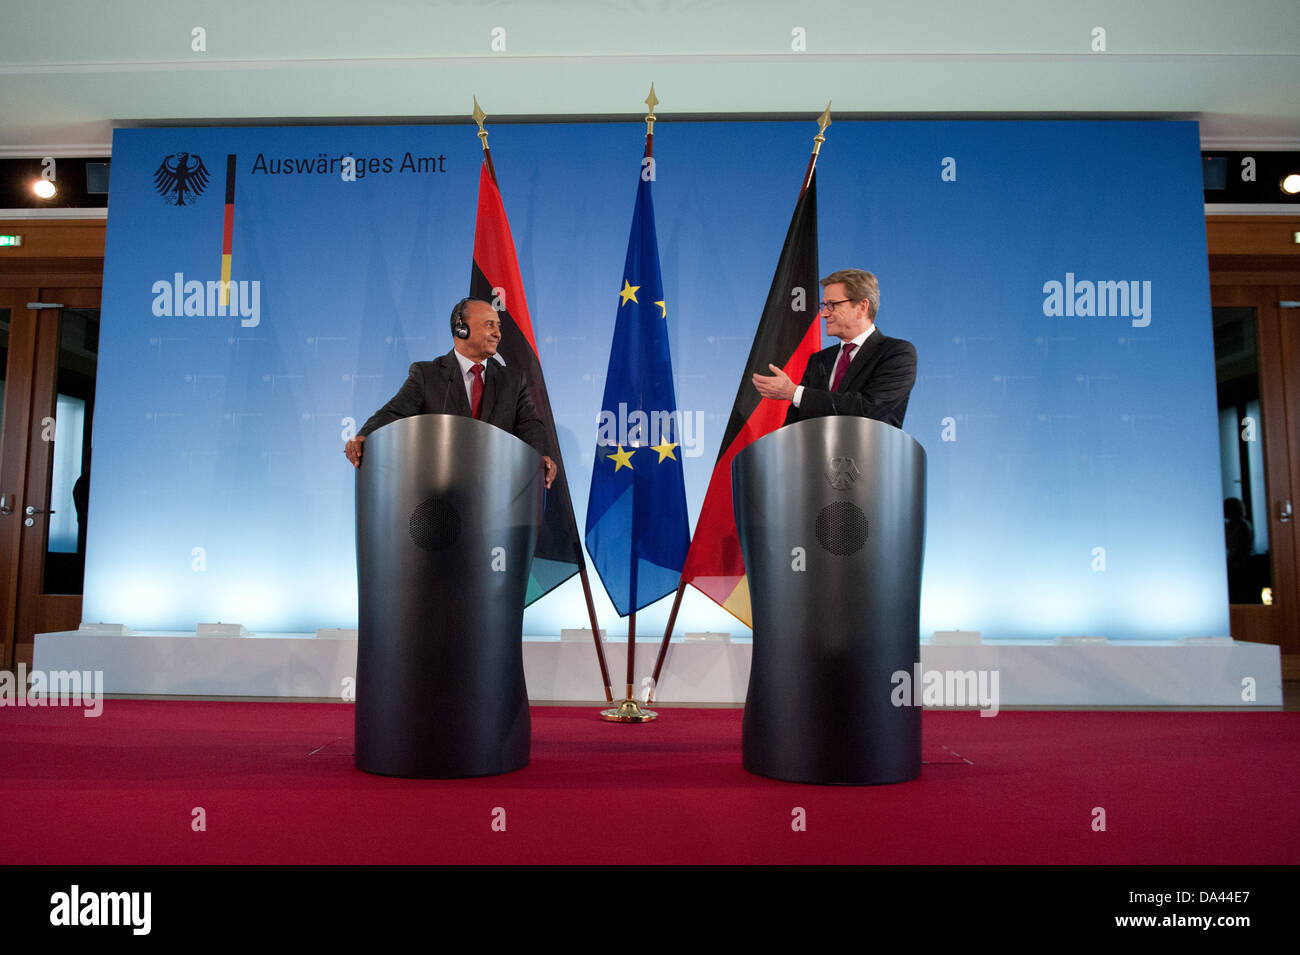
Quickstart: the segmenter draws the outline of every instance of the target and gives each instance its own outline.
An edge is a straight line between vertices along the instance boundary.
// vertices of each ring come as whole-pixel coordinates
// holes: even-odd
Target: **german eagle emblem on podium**
[[[845,490],[852,486],[861,474],[852,457],[838,456],[830,459],[826,476],[832,488],[839,490]]]

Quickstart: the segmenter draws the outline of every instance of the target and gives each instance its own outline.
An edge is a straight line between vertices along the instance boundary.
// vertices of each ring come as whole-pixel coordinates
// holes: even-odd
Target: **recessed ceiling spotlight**
[[[56,193],[56,188],[53,182],[43,179],[38,179],[33,183],[32,188],[33,192],[40,198],[45,199],[51,199]]]
[[[1281,189],[1288,194],[1293,195],[1300,193],[1300,173],[1291,173],[1283,178],[1281,185]]]

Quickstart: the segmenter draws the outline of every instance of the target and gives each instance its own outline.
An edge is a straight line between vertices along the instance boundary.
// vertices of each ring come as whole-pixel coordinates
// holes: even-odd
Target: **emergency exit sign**
[[[0,235],[0,247],[17,247],[22,245],[22,236],[15,234]]]

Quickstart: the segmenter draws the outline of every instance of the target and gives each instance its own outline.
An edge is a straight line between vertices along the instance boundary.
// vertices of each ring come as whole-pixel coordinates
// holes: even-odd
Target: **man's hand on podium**
[[[355,467],[359,467],[362,456],[362,444],[366,439],[364,435],[359,435],[349,440],[345,445],[344,452],[348,459]]]
[[[548,456],[543,455],[542,458],[545,470],[545,487],[549,490],[557,473],[557,467],[554,461]]]

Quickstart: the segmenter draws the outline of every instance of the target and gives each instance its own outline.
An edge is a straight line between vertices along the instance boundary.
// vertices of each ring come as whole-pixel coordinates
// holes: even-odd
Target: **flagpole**
[[[647,703],[653,702],[680,606],[688,582],[683,574],[680,580],[661,643],[651,678],[651,686],[647,699]],[[827,109],[818,117],[819,132],[814,138],[814,143],[806,171],[801,182],[799,198],[802,198],[811,183],[821,146],[826,140],[825,131],[831,124],[830,109],[832,101],[828,101]]]
[[[612,683],[594,605],[593,594],[582,548],[578,547],[579,573],[584,593],[597,657],[607,702],[613,702]],[[488,134],[484,126],[485,115],[474,96],[474,111],[472,116],[478,127],[477,135],[481,142],[484,157],[492,182],[499,187],[488,143]],[[571,497],[567,502],[570,519],[573,520]],[[562,458],[558,465],[563,468]],[[568,495],[566,482],[566,496]]]
[[[634,672],[635,650],[636,611],[632,610],[629,616],[628,644],[627,657],[625,697],[629,699],[634,697],[634,688],[635,679]]]
[[[626,696],[618,707],[601,711],[601,718],[606,721],[624,723],[644,723],[657,719],[658,712],[640,706],[634,696],[635,633],[636,621],[635,601],[637,592],[635,581],[637,562],[634,554],[629,568],[632,578],[631,594],[633,605],[629,618],[626,677]],[[645,101],[649,109],[645,119],[647,129],[645,141],[644,159],[652,159],[653,145],[653,127],[656,120],[654,109],[658,102],[652,82],[649,94]]]
[[[579,563],[579,572],[591,625],[595,647],[602,676],[606,698],[606,702],[613,702],[612,683],[608,668],[607,661],[596,616],[591,585],[584,556]]]
[[[472,116],[478,126],[477,136],[480,139],[485,161],[493,183],[499,185],[492,160],[488,143],[488,134],[483,124],[486,115],[477,102],[476,96],[473,97],[474,109]]]
[[[813,175],[821,146],[825,141],[825,131],[831,124],[830,111],[831,101],[828,101],[827,109],[818,118],[819,131],[814,140],[813,150],[810,156],[807,170],[803,179],[799,195],[801,199],[812,180]]]
[[[647,699],[648,703],[654,701],[654,695],[673,631],[678,612],[687,584],[685,577],[681,577],[670,612],[664,636],[661,642],[656,661],[652,674],[650,691]]]

